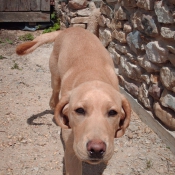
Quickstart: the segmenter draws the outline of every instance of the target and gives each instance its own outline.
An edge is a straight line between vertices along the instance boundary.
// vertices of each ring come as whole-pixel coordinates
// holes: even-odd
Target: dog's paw
[[[53,112],[56,106],[55,102],[53,102],[55,101],[51,99],[49,103],[49,105],[52,111],[53,109]]]

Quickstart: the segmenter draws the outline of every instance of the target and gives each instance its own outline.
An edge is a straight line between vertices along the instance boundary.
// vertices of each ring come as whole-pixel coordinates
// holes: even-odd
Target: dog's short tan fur
[[[106,162],[110,159],[113,153],[114,145],[114,138],[122,136],[129,124],[131,113],[131,109],[129,103],[123,95],[119,93],[118,80],[115,74],[113,62],[108,53],[97,37],[86,30],[79,28],[71,28],[39,36],[34,41],[22,44],[18,46],[16,52],[21,55],[29,53],[38,47],[38,46],[47,42],[55,42],[53,50],[50,57],[50,63],[51,79],[53,91],[50,101],[50,107],[55,110],[55,120],[58,125],[62,127],[62,136],[65,143],[65,159],[66,175],[81,175],[82,171],[81,164],[82,160],[92,164],[96,164],[103,161]],[[123,116],[122,109],[125,111]]]

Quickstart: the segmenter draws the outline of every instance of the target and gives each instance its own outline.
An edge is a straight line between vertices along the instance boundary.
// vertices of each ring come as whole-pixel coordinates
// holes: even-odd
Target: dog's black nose
[[[90,158],[99,159],[101,159],[103,156],[106,150],[106,146],[105,142],[104,142],[100,140],[92,140],[88,142],[87,145],[87,150]]]

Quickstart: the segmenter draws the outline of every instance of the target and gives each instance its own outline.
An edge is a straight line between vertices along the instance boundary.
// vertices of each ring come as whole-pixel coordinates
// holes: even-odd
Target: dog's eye
[[[74,111],[77,113],[83,115],[85,115],[85,110],[82,108],[78,108]]]
[[[117,115],[117,112],[115,110],[111,110],[108,112],[108,116],[113,116]]]

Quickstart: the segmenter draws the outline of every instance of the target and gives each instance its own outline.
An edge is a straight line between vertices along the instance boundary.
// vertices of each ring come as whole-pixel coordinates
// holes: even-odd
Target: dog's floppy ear
[[[129,126],[131,115],[131,108],[129,103],[126,98],[122,95],[121,94],[122,102],[122,107],[125,113],[125,115],[122,115],[120,121],[119,125],[119,129],[117,130],[115,134],[115,138],[117,138],[123,136],[127,127]]]
[[[54,117],[56,124],[60,126],[61,128],[66,129],[70,128],[69,124],[68,115],[68,109],[69,103],[68,105],[69,101],[69,95],[65,95],[67,96],[63,96],[60,100],[55,109],[54,113]]]

